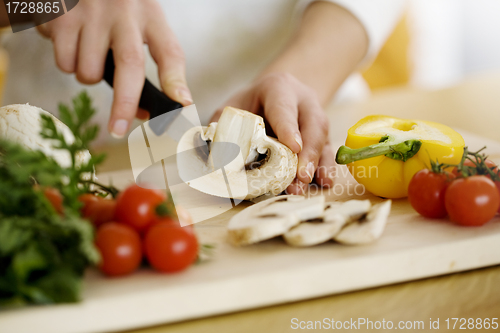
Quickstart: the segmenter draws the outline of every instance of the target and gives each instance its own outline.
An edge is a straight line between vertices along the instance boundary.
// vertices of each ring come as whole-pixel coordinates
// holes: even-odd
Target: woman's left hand
[[[298,153],[298,167],[296,179],[287,189],[287,193],[294,194],[304,194],[308,184],[314,180],[319,185],[325,187],[333,186],[335,171],[335,157],[328,136],[328,120],[322,108],[315,91],[302,83],[289,73],[271,73],[263,76],[253,83],[250,87],[239,92],[229,99],[224,105],[239,108],[263,116],[273,132],[268,134],[275,135],[279,141],[289,147],[294,153]],[[210,121],[217,121],[222,111],[222,107],[214,115]]]

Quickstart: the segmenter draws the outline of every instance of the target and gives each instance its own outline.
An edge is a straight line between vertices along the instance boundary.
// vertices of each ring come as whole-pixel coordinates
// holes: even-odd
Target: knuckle
[[[185,55],[183,50],[180,45],[176,42],[171,42],[166,45],[166,52],[168,56],[176,60],[183,62],[185,61]]]
[[[167,64],[176,63],[184,66],[185,62],[185,55],[183,50],[179,44],[176,41],[168,40],[158,45],[151,45],[149,46],[151,50],[155,51],[155,53],[159,55],[158,57],[159,65],[163,65]]]
[[[136,3],[136,0],[119,0],[119,6],[123,9],[128,9],[134,7]],[[102,0],[97,0],[99,1],[95,1],[95,2],[99,2]]]
[[[294,76],[292,74],[285,72],[276,72],[278,73],[273,73],[269,74],[268,79],[267,81],[271,84],[282,85],[288,85],[292,83],[296,80]]]
[[[329,129],[329,123],[327,117],[324,115],[320,117],[318,125],[320,131],[324,136],[327,135],[328,135]]]
[[[128,117],[130,113],[129,110],[134,110],[134,114],[138,106],[138,102],[133,98],[129,96],[123,95],[125,96],[121,96],[117,97],[116,102],[116,114],[117,116]]]
[[[150,17],[160,17],[164,18],[162,8],[159,2],[155,0],[142,0],[142,4],[144,9],[147,13],[149,18]]]
[[[117,58],[116,60],[117,62],[127,66],[144,66],[144,56],[143,52],[142,47],[130,47],[126,49],[116,53]]]
[[[318,96],[316,90],[315,90],[311,87],[301,83],[303,91],[305,95],[305,96],[314,98],[314,99],[318,100]]]

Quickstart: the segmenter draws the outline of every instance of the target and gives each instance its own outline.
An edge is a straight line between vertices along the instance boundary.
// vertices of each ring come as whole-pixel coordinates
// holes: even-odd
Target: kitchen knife
[[[183,105],[171,99],[165,94],[158,89],[146,78],[140,97],[139,106],[150,113],[150,117],[149,126],[155,134],[159,136],[163,134],[182,112]],[[113,51],[109,50],[106,58],[103,78],[112,88],[113,86],[115,66],[113,55]],[[186,119],[182,119],[182,122],[188,121],[185,125],[189,128],[193,127],[194,125]],[[165,115],[152,122],[151,119],[155,118],[162,115]]]

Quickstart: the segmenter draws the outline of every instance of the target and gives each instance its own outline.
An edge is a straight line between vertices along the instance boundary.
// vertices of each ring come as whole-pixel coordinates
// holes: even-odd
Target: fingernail
[[[185,89],[178,89],[176,92],[177,95],[180,100],[185,104],[192,104],[193,102],[192,96],[191,95],[189,91]]]
[[[303,142],[300,135],[297,132],[295,135],[295,140],[299,146],[300,147],[299,154],[301,150],[302,152]]]
[[[115,121],[112,128],[111,135],[115,138],[119,139],[124,137],[128,129],[128,121],[124,119],[119,119]]]
[[[309,178],[310,178],[309,183],[312,182],[314,173],[314,164],[311,162],[309,162],[306,167],[305,170],[305,171]]]

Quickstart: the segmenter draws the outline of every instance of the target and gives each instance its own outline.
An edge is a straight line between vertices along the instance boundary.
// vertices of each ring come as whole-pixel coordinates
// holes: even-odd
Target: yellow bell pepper
[[[401,119],[387,116],[373,115],[362,119],[348,130],[348,134],[345,145],[339,148],[336,158],[337,163],[348,165],[349,170],[356,180],[370,192],[378,196],[389,198],[399,198],[406,197],[409,182],[415,173],[424,168],[430,168],[430,160],[448,164],[459,164],[463,153],[464,141],[461,135],[447,126],[438,123],[426,121]]]

